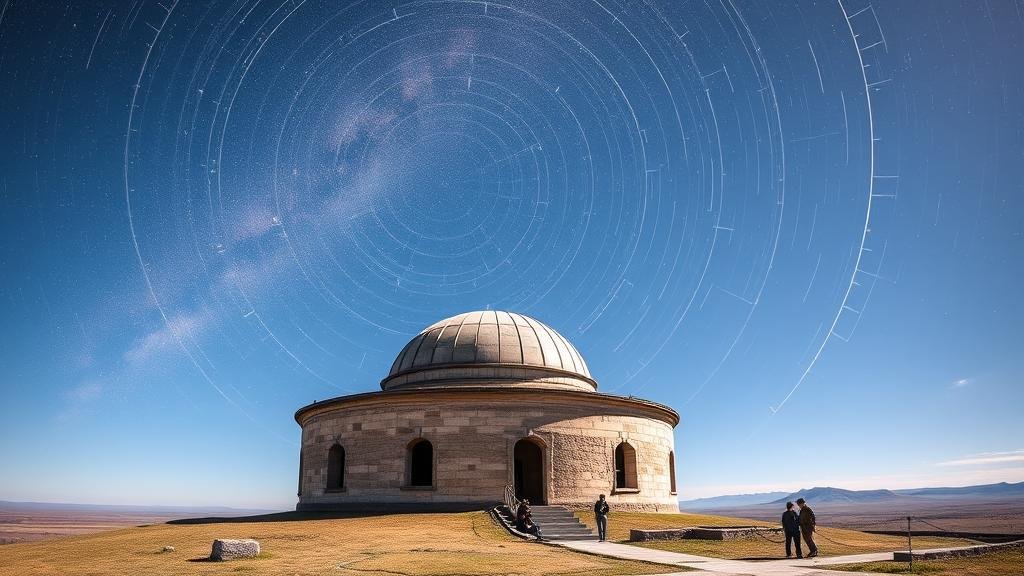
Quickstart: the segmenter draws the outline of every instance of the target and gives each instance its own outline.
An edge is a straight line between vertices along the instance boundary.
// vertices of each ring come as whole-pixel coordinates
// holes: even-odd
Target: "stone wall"
[[[647,530],[641,529],[631,529],[629,541],[677,540],[686,539],[711,540],[725,540],[742,539],[762,535],[784,536],[782,528],[758,526],[744,526],[740,527],[689,527]]]
[[[549,505],[590,506],[600,493],[606,494],[613,509],[678,512],[676,497],[670,493],[669,451],[673,450],[673,428],[645,403],[594,393],[563,394],[547,390],[520,390],[481,394],[468,390],[451,391],[427,390],[409,394],[382,393],[361,395],[301,414],[303,463],[299,509],[356,507],[368,503],[422,505],[468,504],[491,505],[502,500],[504,487],[513,482],[513,445],[526,437],[543,447],[545,488]],[[434,449],[434,487],[408,487],[407,447],[421,437],[430,441]],[[636,451],[638,489],[628,491],[614,491],[614,449],[621,442],[628,442]],[[336,442],[344,446],[346,457],[344,491],[326,491],[327,453]]]

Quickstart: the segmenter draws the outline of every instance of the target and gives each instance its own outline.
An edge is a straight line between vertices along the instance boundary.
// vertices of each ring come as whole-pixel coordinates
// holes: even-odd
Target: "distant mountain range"
[[[832,487],[816,487],[787,494],[783,492],[773,492],[737,495],[731,495],[680,501],[680,509],[700,510],[754,506],[777,506],[802,497],[810,503],[827,504],[892,503],[946,499],[985,499],[1024,498],[1024,482],[1016,483],[1003,483],[958,487],[924,488],[892,490],[849,490]]]
[[[994,497],[1018,497],[1024,495],[1024,482],[1014,483],[1002,483],[962,487],[925,488],[904,490],[895,490],[896,493],[914,496],[939,497],[973,495],[982,495]]]
[[[680,508],[697,509],[707,509],[737,507],[764,504],[788,494],[780,491],[774,492],[719,496],[680,501]]]
[[[773,504],[784,504],[802,497],[809,502],[822,503],[853,503],[884,502],[903,499],[907,497],[886,489],[874,490],[851,490],[829,487],[815,487],[810,489],[806,489],[795,492],[768,503]]]

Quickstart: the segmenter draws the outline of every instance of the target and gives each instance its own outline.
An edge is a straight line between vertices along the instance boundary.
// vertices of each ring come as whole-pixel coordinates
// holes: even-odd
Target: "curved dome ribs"
[[[381,384],[386,388],[414,383],[465,378],[508,380],[512,379],[531,380],[557,378],[583,381],[588,388],[597,389],[583,358],[571,343],[554,329],[528,316],[504,311],[486,310],[462,313],[429,326],[409,341],[395,360],[388,376]],[[455,374],[450,370],[440,373],[441,369],[452,369],[474,369],[474,373]],[[403,378],[401,376],[438,370],[438,374]],[[517,369],[514,374],[497,368]],[[490,369],[487,373],[481,372],[484,368]]]

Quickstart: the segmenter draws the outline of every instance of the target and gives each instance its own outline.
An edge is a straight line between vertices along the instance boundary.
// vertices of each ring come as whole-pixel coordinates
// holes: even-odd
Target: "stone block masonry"
[[[359,508],[361,503],[434,505],[443,508],[445,503],[496,503],[502,500],[505,486],[515,482],[514,446],[524,438],[540,447],[543,454],[541,477],[546,503],[580,507],[590,506],[600,493],[606,494],[613,509],[678,512],[678,505],[671,491],[669,455],[674,450],[674,412],[651,403],[591,392],[549,390],[470,388],[459,388],[362,394],[308,407],[300,419],[303,430],[299,509]],[[410,491],[409,446],[422,439],[432,443],[434,464],[432,486]],[[615,449],[621,442],[629,445],[635,455],[636,489],[616,490]],[[328,490],[328,453],[335,444],[343,446],[345,455],[344,491]]]
[[[742,526],[738,527],[688,527],[668,529],[642,530],[630,529],[630,541],[676,540],[687,539],[716,540],[727,540],[751,537],[757,535],[771,535],[778,536],[783,534],[782,528],[773,527]]]

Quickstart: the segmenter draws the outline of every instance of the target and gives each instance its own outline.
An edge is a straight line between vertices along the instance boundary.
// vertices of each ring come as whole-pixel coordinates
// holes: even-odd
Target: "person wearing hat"
[[[785,540],[785,550],[787,559],[791,557],[791,542],[795,543],[796,557],[801,558],[803,557],[801,545],[800,523],[798,513],[793,510],[794,506],[793,502],[786,502],[786,510],[782,516],[782,525],[784,530]]]
[[[807,557],[811,558],[818,555],[818,548],[814,542],[813,538],[816,522],[815,516],[811,508],[808,506],[803,498],[798,498],[795,503],[800,507],[799,519],[800,531],[808,547],[809,552]]]

